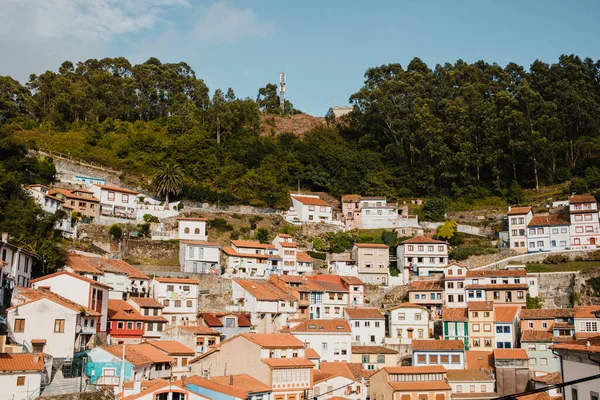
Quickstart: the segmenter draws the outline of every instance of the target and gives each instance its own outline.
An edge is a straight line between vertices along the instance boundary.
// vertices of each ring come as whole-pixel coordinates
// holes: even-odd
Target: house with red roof
[[[423,306],[432,311],[432,318],[437,319],[441,318],[444,301],[444,280],[415,280],[410,283],[409,290],[409,302]]]
[[[496,381],[489,371],[477,369],[452,369],[447,371],[447,378],[448,382],[452,388],[452,399],[467,400],[490,400],[499,397],[495,391]]]
[[[111,344],[135,344],[141,342],[145,329],[145,321],[143,316],[131,305],[127,301],[113,299],[108,301],[108,319],[107,334],[109,335]]]
[[[494,347],[499,349],[508,348],[514,348],[518,346],[519,338],[519,315],[521,308],[518,306],[494,306]]]
[[[598,206],[594,196],[578,195],[574,195],[569,198],[570,230],[571,248],[597,248],[600,244],[600,227],[598,213]]]
[[[352,331],[352,344],[355,346],[374,346],[383,345],[385,341],[385,317],[378,308],[368,307],[346,307],[344,310],[344,318],[348,320],[350,326]]]
[[[352,332],[347,320],[343,319],[331,319],[327,320],[310,320],[304,321],[285,331],[290,333],[303,342],[306,346],[314,349],[319,354],[322,361],[341,361],[350,362],[351,358]]]
[[[100,200],[94,197],[92,192],[84,189],[67,189],[54,187],[50,189],[50,194],[65,202],[63,204],[69,205],[75,212],[79,213],[82,223],[93,223],[96,218],[98,217],[100,209]]]
[[[100,199],[100,214],[106,216],[113,216],[122,218],[135,219],[137,218],[137,213],[136,200],[139,194],[139,193],[131,190],[114,186],[105,185],[94,183],[87,189],[92,192],[95,198]]]
[[[208,351],[214,346],[218,346],[221,340],[221,336],[219,332],[201,324],[194,326],[177,326],[168,328],[161,332],[160,340],[176,341],[195,351],[195,355],[203,354]]]
[[[188,376],[190,371],[189,361],[195,356],[195,351],[191,348],[175,340],[148,340],[146,343],[161,351],[173,359],[171,364],[172,376],[177,379],[183,376]]]
[[[267,279],[271,273],[277,273],[283,260],[274,244],[264,244],[257,241],[249,240],[231,240],[230,245],[222,248],[225,272],[226,276],[233,278],[252,279]]]
[[[41,207],[46,213],[54,214],[59,211],[63,211],[67,214],[63,218],[56,222],[55,229],[62,231],[64,236],[70,236],[73,232],[73,228],[71,225],[71,213],[74,208],[64,202],[62,199],[57,197],[52,193],[52,189],[50,187],[40,184],[33,184],[28,186],[29,193],[32,197]]]
[[[398,262],[398,270],[402,271],[407,267],[414,275],[423,276],[430,276],[434,274],[444,274],[444,268],[448,263],[448,244],[444,241],[434,239],[429,237],[421,236],[417,236],[402,242],[397,246]]]
[[[300,223],[331,223],[333,220],[332,206],[316,195],[309,195],[291,194],[292,208],[291,208],[287,218],[292,217],[296,221]]]
[[[467,298],[467,302],[476,301],[490,301],[499,306],[514,306],[525,307],[527,294],[533,297],[537,297],[537,277],[533,276],[528,276],[525,268],[510,268],[512,269],[490,270],[470,270],[466,272],[465,287]]]
[[[198,308],[198,280],[191,278],[170,278],[156,277],[149,283],[151,296],[163,305],[162,314],[168,321],[168,325],[196,325],[196,316]]]
[[[529,381],[528,354],[524,349],[516,349],[494,349],[493,353],[495,365],[495,370],[497,385],[497,392],[499,396],[504,396],[512,394],[524,392],[526,389]]]
[[[443,365],[447,370],[456,369],[461,370],[465,368],[464,342],[460,340],[412,340],[412,366]]]
[[[435,366],[403,367],[386,367],[379,370],[372,375],[370,379],[370,398],[375,399],[392,399],[415,400],[431,399],[440,400],[447,400],[451,399],[451,387],[447,381],[447,372],[445,368],[439,364]]]
[[[280,257],[282,258],[282,262],[278,266],[276,273],[278,274],[291,275],[304,275],[313,273],[313,260],[307,253],[299,250],[291,235],[279,233],[273,240],[272,243],[276,248]]]
[[[563,250],[570,248],[569,225],[569,216],[562,213],[554,214],[532,217],[527,226],[527,244],[528,252],[549,251],[554,251]]]
[[[342,212],[342,220],[345,224],[347,228],[368,229],[391,229],[417,225],[417,218],[413,215],[408,216],[408,207],[399,207],[397,203],[388,202],[385,196],[362,196],[355,194],[342,196],[341,200]]]
[[[575,306],[574,309],[573,319],[575,331],[575,339],[581,339],[600,336],[600,318],[595,314],[600,311],[600,306]]]
[[[326,396],[330,400],[339,400],[344,399],[357,400],[361,400],[368,397],[368,380],[363,379],[369,376],[369,372],[362,368],[360,363],[333,362],[323,362],[323,368],[314,371],[313,380],[314,384],[313,393],[313,397]],[[361,376],[357,376],[353,371],[359,368],[362,372]]]
[[[555,344],[552,347],[553,352],[557,354],[559,358],[560,370],[563,382],[567,382],[596,375],[600,375],[600,366],[597,361],[600,357],[600,337],[595,337]],[[600,383],[600,378],[578,383],[565,388],[563,392],[563,398],[566,400],[593,399],[596,393],[599,393]]]
[[[433,328],[431,316],[431,311],[425,307],[417,304],[407,302],[397,305],[386,310],[388,326],[388,330],[386,342],[392,344],[411,344],[413,339],[428,339],[433,333]]]
[[[127,302],[141,315],[144,325],[143,339],[156,339],[160,338],[161,333],[165,328],[168,322],[166,318],[162,316],[162,309],[165,307],[155,299],[148,297],[130,297]]]
[[[527,227],[533,216],[533,210],[531,206],[521,207],[509,206],[507,214],[508,222],[509,243],[509,247],[520,253],[525,253],[528,251],[527,242]]]
[[[244,313],[222,312],[201,312],[198,317],[198,325],[207,327],[220,333],[221,339],[224,340],[239,334],[250,332],[251,324],[249,317]]]
[[[3,398],[17,400],[28,399],[32,396],[39,397],[42,381],[45,376],[45,371],[44,358],[41,353],[6,353],[0,350],[0,386]]]
[[[442,311],[443,335],[443,340],[461,340],[464,344],[465,350],[469,350],[470,346],[469,327],[469,322],[468,309],[464,307],[462,308],[443,308]]]

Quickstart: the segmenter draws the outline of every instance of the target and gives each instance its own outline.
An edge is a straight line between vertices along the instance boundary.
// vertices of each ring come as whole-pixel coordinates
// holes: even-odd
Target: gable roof
[[[360,248],[376,248],[389,249],[389,246],[385,245],[387,244],[368,243],[354,243],[354,246]]]
[[[572,309],[574,309],[574,318],[596,318],[595,313],[595,312],[600,311],[600,306],[576,306]]]
[[[199,284],[198,280],[190,278],[168,278],[156,277],[153,279],[160,283],[176,283],[180,284],[197,285]]]
[[[461,321],[465,322],[468,321],[468,308],[464,307],[459,308],[442,308],[442,321]]]
[[[504,359],[523,359],[527,360],[529,358],[525,349],[517,348],[510,349],[494,349],[493,353],[495,360]]]
[[[174,362],[174,360],[163,351],[152,345],[147,343],[140,343],[142,344],[130,345],[126,347],[132,347],[135,352],[142,355],[148,359],[155,363],[168,362]]]
[[[552,348],[556,350],[561,350],[571,352],[571,351],[587,353],[600,354],[600,336],[584,339],[571,341],[563,343],[553,345]]]
[[[203,312],[200,314],[207,326],[212,327],[223,327],[223,323],[220,318],[228,316],[232,316],[237,318],[238,327],[250,327],[251,323],[247,316],[243,313],[225,312]]]
[[[110,191],[120,192],[128,194],[137,195],[140,193],[127,189],[114,186],[104,185],[98,184],[94,184],[91,186],[96,186],[103,190]]]
[[[352,354],[398,354],[398,351],[382,346],[351,346]]]
[[[87,316],[100,317],[102,314],[86,307],[46,289],[19,288],[19,295],[29,299],[26,302],[9,308],[6,310],[10,310],[41,299],[46,299],[76,312],[80,312],[83,310]]]
[[[103,350],[111,354],[119,359],[123,356],[123,348],[125,348],[125,360],[129,362],[135,366],[150,364],[153,362],[150,358],[143,354],[135,350],[135,345],[114,345],[110,346],[105,346],[99,347]]]
[[[416,351],[464,351],[465,344],[460,340],[424,340],[412,339],[412,348],[413,352]]]
[[[112,287],[108,285],[95,281],[86,277],[63,270],[47,275],[35,279],[29,280],[30,284],[39,282],[59,276],[65,275],[71,278],[74,278],[92,285],[95,285],[110,289],[112,289]]]
[[[466,367],[469,369],[482,369],[490,370],[493,364],[493,352],[486,351],[467,350],[465,353]]]
[[[316,205],[321,206],[332,207],[332,206],[323,200],[318,197],[313,197],[298,195],[291,195],[291,197],[295,199],[304,205]]]
[[[551,309],[525,309],[521,310],[520,315],[520,320],[527,319],[543,319],[564,318],[568,318],[574,315],[574,308],[553,308]]]
[[[75,199],[83,201],[88,201],[96,203],[100,203],[100,200],[93,196],[89,197],[84,196],[77,193],[77,192],[86,193],[94,193],[89,191],[80,189],[72,190],[54,187],[50,190],[50,194],[53,195],[60,194],[69,199]]]
[[[554,215],[542,216],[534,216],[528,224],[528,226],[556,226],[569,225],[569,221],[562,216],[553,214]]]
[[[78,273],[87,273],[95,275],[101,275],[104,273],[97,268],[88,261],[88,257],[72,254],[68,254],[67,265],[74,271]]]
[[[276,333],[272,334],[254,333],[247,333],[238,335],[254,343],[263,348],[303,348],[304,344],[301,340],[288,333]],[[228,340],[228,341],[236,337],[235,336]]]
[[[129,299],[139,305],[140,307],[147,308],[159,308],[161,309],[165,307],[159,302],[155,299],[150,297],[133,297],[133,296]]]
[[[344,310],[348,316],[352,319],[385,319],[384,315],[383,315],[379,309],[371,307],[346,307]]]
[[[220,249],[221,245],[219,243],[215,242],[204,241],[196,240],[180,240],[180,243],[191,245],[201,246],[208,247],[219,247]]]
[[[494,309],[494,303],[491,301],[469,301],[468,304],[468,310],[471,311],[493,311]]]
[[[166,353],[170,355],[194,355],[195,351],[186,346],[179,342],[174,340],[148,340],[147,343]]]
[[[569,197],[569,203],[571,204],[592,203],[596,203],[596,199],[594,196],[586,195],[574,195]]]
[[[326,373],[333,375],[339,375],[351,379],[359,381],[363,378],[369,379],[371,373],[364,369],[361,363],[335,362],[328,362],[324,361],[320,363],[320,371]]]
[[[0,353],[0,371],[3,372],[37,371],[44,371],[44,359],[41,353]]]
[[[252,280],[248,279],[235,279],[232,281],[239,285],[251,295],[255,297],[257,300],[266,301],[296,301],[296,299],[293,295],[270,282]]]
[[[527,206],[525,207],[512,207],[508,210],[507,215],[523,215],[529,213],[532,209],[532,207],[531,206]]]
[[[527,274],[526,270],[523,268],[519,269],[501,269],[497,270],[491,269],[483,270],[485,269],[477,270],[468,270],[465,277],[470,277],[474,278],[481,277],[525,277]]]
[[[434,291],[443,291],[444,289],[443,280],[424,280],[420,281],[412,281],[409,287],[409,291],[423,291],[427,290]]]
[[[429,237],[423,236],[417,236],[410,239],[401,242],[401,244],[447,244],[445,241],[437,240]]]
[[[322,357],[314,349],[309,347],[305,349],[305,357],[308,359],[319,359]]]
[[[296,257],[297,261],[304,262],[313,262],[313,258],[307,253],[305,252],[299,251],[296,253]]]
[[[140,321],[144,320],[143,316],[125,300],[113,299],[108,299],[108,308],[107,315],[109,320],[136,321]]]
[[[310,320],[304,321],[300,323],[292,328],[288,329],[287,332],[294,333],[315,333],[319,334],[332,333],[351,333],[351,329],[347,321],[343,319],[331,319],[329,320]]]
[[[106,259],[107,262],[114,268],[121,271],[129,276],[130,279],[145,280],[150,280],[149,276],[140,270],[131,265],[123,260],[119,259]]]
[[[540,330],[526,329],[528,330],[523,330],[521,338],[521,342],[553,342],[553,332],[545,330]]]
[[[270,392],[271,388],[267,385],[256,379],[247,374],[232,374],[234,375],[220,376],[211,376],[210,381],[220,384],[224,386],[229,386],[233,385],[237,391],[239,390],[247,394],[251,393]]]
[[[447,377],[448,381],[493,381],[494,379],[488,372],[477,369],[451,369],[447,371]]]
[[[516,306],[499,306],[494,308],[495,322],[504,323],[509,323],[513,322],[519,313],[520,307]]]

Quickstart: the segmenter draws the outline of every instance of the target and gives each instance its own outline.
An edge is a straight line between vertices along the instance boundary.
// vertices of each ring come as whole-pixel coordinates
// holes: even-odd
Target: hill
[[[286,133],[291,133],[297,136],[302,137],[307,132],[317,127],[322,127],[326,125],[325,118],[312,116],[307,114],[281,115],[266,114],[261,114],[260,119],[260,129],[259,131],[261,135],[268,135]]]

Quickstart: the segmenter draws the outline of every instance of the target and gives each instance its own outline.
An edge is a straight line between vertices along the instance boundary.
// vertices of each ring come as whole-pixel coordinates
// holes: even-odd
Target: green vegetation
[[[308,251],[307,254],[308,254],[313,258],[322,260],[326,260],[326,258],[327,254],[322,252],[310,251]]]
[[[114,224],[109,227],[108,234],[114,239],[118,241],[123,237],[123,229],[121,225],[119,224]]]
[[[424,220],[429,221],[444,221],[447,208],[447,201],[443,198],[435,197],[425,201],[422,206],[421,212]]]
[[[529,309],[541,309],[544,305],[545,301],[542,296],[535,297],[531,297],[530,298],[529,293],[526,298],[526,308]]]
[[[182,192],[183,184],[183,171],[179,165],[171,162],[163,162],[158,169],[153,182],[156,195],[165,195],[165,209],[168,209],[169,203],[169,194],[178,195]]]
[[[589,270],[593,270],[600,269],[600,262],[592,261],[571,261],[569,262],[564,262],[552,264],[541,263],[539,264],[526,264],[527,273],[528,272],[534,273],[553,272],[584,271]]]
[[[207,224],[209,228],[214,228],[217,232],[221,233],[234,230],[233,226],[227,222],[227,220],[223,218],[215,218],[213,219],[208,221]]]
[[[255,235],[255,239],[257,240],[261,243],[266,244],[270,243],[269,232],[269,230],[263,227],[258,229]]]

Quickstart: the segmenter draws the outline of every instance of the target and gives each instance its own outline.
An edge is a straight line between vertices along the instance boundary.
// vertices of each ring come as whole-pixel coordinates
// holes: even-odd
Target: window
[[[108,192],[108,201],[114,201],[115,199],[115,193],[113,192]]]
[[[571,399],[574,400],[578,400],[578,392],[577,388],[572,387],[571,390]]]
[[[590,392],[590,400],[599,400],[599,396],[598,392]]]
[[[533,329],[534,325],[534,323],[530,321],[529,323],[528,321],[528,327],[531,329]]]
[[[489,324],[484,324],[484,331],[486,332],[490,332],[491,330],[491,325]]]
[[[480,347],[480,339],[478,338],[474,338],[473,341],[473,347]]]
[[[524,217],[519,217],[518,220],[518,224],[524,224]]]
[[[174,285],[167,285],[167,292],[173,292],[174,290]]]
[[[25,319],[15,319],[14,328],[14,332],[24,332],[25,326]]]
[[[583,233],[583,227],[576,227],[575,230],[576,233]]]
[[[428,247],[427,251],[429,252],[433,252],[434,250],[434,246],[428,246]]]
[[[355,327],[360,327],[360,321],[355,321],[354,324]]]
[[[415,313],[414,318],[416,320],[421,320],[421,318],[422,316],[420,312],[416,312],[418,313]]]
[[[64,333],[65,324],[65,320],[63,319],[55,319],[54,330],[55,333]]]
[[[524,299],[524,292],[522,291],[518,291],[517,294],[517,298],[520,299]]]
[[[535,228],[530,228],[529,230],[529,234],[532,235],[536,234],[535,233]]]
[[[368,363],[369,361],[369,355],[362,355],[362,363]]]
[[[142,329],[142,323],[140,322],[136,322],[136,329]]]
[[[380,322],[379,321],[375,321],[375,326],[376,328],[380,327]]]
[[[511,326],[504,326],[503,329],[503,333],[511,333]]]
[[[587,221],[592,221],[592,215],[590,214],[586,214],[584,218],[586,222]]]
[[[547,345],[545,344],[540,344],[539,346],[539,350],[542,351],[546,351],[547,349]]]
[[[484,312],[484,317],[487,318],[491,315],[490,314],[489,312]]]
[[[398,313],[398,320],[405,320],[405,313]]]
[[[175,302],[174,306],[177,307],[181,307],[181,300],[175,300]]]
[[[476,389],[476,385],[472,385],[474,384],[470,385],[470,392],[473,393],[474,393]]]
[[[16,386],[25,386],[25,376],[17,376],[17,379]]]
[[[484,339],[485,347],[492,347],[492,340],[490,338],[486,338]]]
[[[441,252],[445,251],[444,250],[444,246],[443,245],[439,245],[438,247],[438,251]]]
[[[193,303],[192,300],[187,300],[186,302],[186,306],[189,308],[193,307]]]
[[[456,384],[456,392],[458,393],[462,393],[462,384],[458,384],[457,386]]]
[[[170,305],[170,301],[168,299],[164,299],[166,300],[163,300],[163,305],[164,307],[168,307]]]
[[[545,329],[549,328],[548,327],[548,323],[546,322],[542,322],[542,327]]]
[[[181,366],[187,366],[188,364],[188,359],[184,357],[184,358],[181,359]]]
[[[503,331],[502,326],[496,326],[496,333],[502,333]]]
[[[408,245],[408,251],[414,251],[414,246],[412,245]]]
[[[423,338],[424,331],[423,329],[419,329],[418,332],[418,338]]]
[[[122,202],[124,203],[128,203],[129,201],[129,195],[127,194],[122,194]]]
[[[117,328],[119,329],[123,329],[124,327],[124,322],[120,321],[118,322],[117,323]]]
[[[417,248],[419,252],[420,250],[420,252],[424,251],[424,247],[423,245],[419,245]]]
[[[364,324],[365,327],[370,327],[370,321],[365,321]]]
[[[475,332],[479,332],[480,330],[480,325],[478,324],[473,324],[473,331]]]
[[[548,364],[548,359],[546,358],[540,358],[540,365],[543,366],[547,366]]]
[[[438,355],[429,355],[429,364],[438,364]]]
[[[473,317],[476,318],[478,317],[478,312],[473,312]]]
[[[447,355],[441,355],[440,358],[440,364],[448,364],[449,362],[449,356]]]
[[[417,358],[418,363],[421,364],[425,364],[426,362],[426,355],[418,355]]]
[[[453,355],[452,354],[451,359],[452,364],[459,364],[460,362],[460,356],[458,355]],[[476,339],[477,341],[480,339]]]
[[[377,363],[381,364],[385,363],[385,356],[383,355],[377,355]]]

